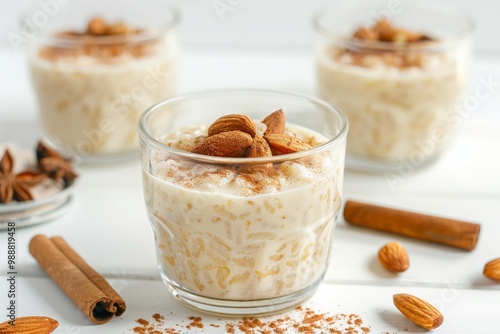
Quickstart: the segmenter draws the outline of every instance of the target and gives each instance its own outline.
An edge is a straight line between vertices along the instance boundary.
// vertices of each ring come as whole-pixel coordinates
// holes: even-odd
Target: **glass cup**
[[[229,90],[196,93],[178,96],[154,105],[142,115],[139,125],[145,204],[154,233],[161,276],[173,295],[189,306],[206,312],[230,315],[245,315],[270,313],[294,306],[312,295],[323,278],[329,261],[334,227],[341,205],[346,138],[348,123],[343,114],[323,101],[290,93],[259,90]],[[289,128],[309,138],[320,138],[323,143],[308,150],[289,154],[257,158],[227,158],[197,154],[175,148],[166,143],[173,139],[186,145],[207,130],[197,125],[209,125],[222,116],[235,113],[247,115],[257,122],[270,113],[282,107],[285,111]]]
[[[472,21],[453,8],[432,3],[427,5],[420,3],[392,6],[386,1],[369,1],[365,2],[350,2],[340,6],[330,7],[319,10],[313,18],[313,23],[316,33],[315,55],[317,83],[320,96],[344,112],[349,120],[350,128],[347,143],[346,167],[355,169],[373,171],[396,171],[419,168],[433,162],[450,143],[460,123],[460,106],[468,83],[473,25]],[[393,41],[383,41],[358,31],[360,38],[353,38],[353,32],[360,28],[380,27],[384,21],[407,31],[425,34],[419,42],[405,43],[397,39],[405,35],[394,35]]]
[[[159,0],[134,1],[128,0],[118,2],[111,0],[74,0],[64,4],[54,2],[49,6],[36,6],[26,11],[21,18],[22,35],[30,37],[28,57],[32,81],[38,101],[39,117],[45,138],[60,150],[87,161],[104,161],[135,157],[138,150],[137,123],[142,112],[151,105],[171,96],[177,87],[178,57],[178,46],[176,29],[180,20],[178,11]]]

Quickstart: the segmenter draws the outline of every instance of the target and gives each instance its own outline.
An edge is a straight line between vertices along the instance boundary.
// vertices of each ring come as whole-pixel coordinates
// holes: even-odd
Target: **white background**
[[[179,8],[184,16],[181,27],[181,41],[184,46],[233,46],[285,48],[285,47],[302,48],[309,48],[312,37],[311,16],[314,11],[326,4],[339,3],[341,0],[318,0],[314,1],[300,0],[171,0],[170,2]],[[470,15],[477,22],[476,39],[476,49],[481,54],[500,50],[500,24],[498,24],[500,9],[500,2],[493,0],[440,0],[440,2],[451,4]],[[0,47],[11,47],[6,34],[19,31],[17,21],[22,10],[29,5],[57,1],[64,3],[72,0],[21,0],[9,1],[3,0],[0,11]],[[387,2],[399,2],[403,5],[419,0],[387,0]],[[228,9],[222,13],[216,10],[217,6]],[[120,1],[116,0],[119,7]]]

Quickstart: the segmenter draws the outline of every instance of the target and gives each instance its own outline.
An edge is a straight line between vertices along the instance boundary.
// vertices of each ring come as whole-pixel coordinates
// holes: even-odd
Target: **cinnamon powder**
[[[263,334],[276,334],[299,333],[311,334],[320,333],[345,334],[365,334],[370,333],[370,326],[364,325],[361,317],[357,314],[352,313],[348,314],[344,313],[332,314],[318,312],[308,307],[299,306],[293,311],[285,315],[279,316],[258,318],[250,317],[246,317],[239,320],[230,320],[225,325],[225,332],[231,334],[243,333],[248,334],[256,333]],[[138,319],[136,321],[140,326],[133,328],[133,333],[144,334],[176,334],[203,331],[204,326],[202,317],[192,316],[188,317],[185,325],[183,321],[176,324],[169,323],[165,316],[156,313],[152,315],[152,320]],[[210,323],[209,326],[216,328],[222,327],[218,324]]]

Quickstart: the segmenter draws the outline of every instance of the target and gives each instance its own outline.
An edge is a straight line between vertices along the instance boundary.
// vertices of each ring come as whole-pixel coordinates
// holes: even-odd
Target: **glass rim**
[[[35,37],[35,39],[43,39],[47,44],[62,45],[68,47],[75,46],[79,46],[83,44],[90,44],[94,45],[107,44],[137,43],[156,39],[171,30],[175,29],[180,23],[182,16],[180,11],[176,6],[168,4],[165,8],[167,13],[171,14],[170,17],[161,24],[155,27],[145,29],[136,34],[130,35],[93,36],[82,36],[79,38],[71,38],[52,35],[45,35],[39,32]],[[38,2],[25,8],[21,13],[18,20],[19,26],[21,30],[25,29],[27,17],[39,11]],[[37,28],[43,32],[44,28]]]
[[[419,43],[408,43],[405,45],[396,44],[392,42],[380,41],[370,41],[366,44],[366,41],[353,39],[351,36],[343,36],[325,27],[320,21],[324,16],[333,12],[341,12],[351,8],[365,8],[370,9],[370,4],[373,4],[373,1],[364,1],[353,4],[352,2],[333,5],[326,5],[316,10],[312,17],[312,25],[315,32],[329,37],[334,38],[351,45],[358,46],[365,44],[371,49],[400,51],[404,50],[427,49],[432,49],[437,48],[442,49],[443,46],[452,45],[472,35],[475,29],[475,22],[473,18],[454,6],[441,3],[428,2],[426,1],[417,3],[405,4],[405,10],[410,9],[417,9],[428,10],[436,13],[440,13],[449,17],[454,17],[461,20],[467,24],[465,28],[455,33],[451,33],[444,38],[440,38],[436,43],[423,42]]]
[[[203,90],[180,94],[159,102],[149,107],[141,116],[138,123],[139,136],[149,144],[159,150],[168,152],[177,156],[190,160],[199,162],[226,165],[228,164],[241,165],[271,163],[275,163],[302,158],[322,152],[332,147],[336,146],[346,137],[349,125],[347,118],[340,110],[328,103],[320,99],[297,93],[278,90],[258,89],[216,89],[212,90]],[[279,96],[296,98],[304,100],[323,107],[336,115],[340,121],[341,127],[337,134],[322,144],[307,150],[275,156],[267,157],[256,157],[252,158],[244,157],[221,157],[204,155],[190,152],[170,147],[151,135],[147,130],[146,123],[150,116],[167,105],[181,101],[202,97],[214,97],[218,95],[227,95],[229,94],[235,96],[239,94],[262,94],[272,96]]]

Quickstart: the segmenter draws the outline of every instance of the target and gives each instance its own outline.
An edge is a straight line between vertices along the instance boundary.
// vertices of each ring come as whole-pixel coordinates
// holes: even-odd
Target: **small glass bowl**
[[[128,0],[118,2],[111,0],[74,0],[66,4],[53,3],[53,7],[35,6],[24,13],[21,18],[22,34],[28,36],[30,41],[28,58],[33,85],[38,101],[39,118],[46,139],[60,150],[70,154],[77,160],[92,161],[104,161],[137,156],[138,140],[136,127],[140,116],[146,108],[172,95],[177,87],[179,49],[176,31],[180,18],[177,10],[168,6],[161,0],[134,1]],[[102,36],[85,33],[89,22],[94,18],[102,18],[108,25],[108,33]]]
[[[172,294],[187,305],[205,312],[229,315],[246,315],[270,313],[295,306],[312,295],[322,280],[329,262],[334,227],[341,205],[346,137],[348,124],[344,115],[323,101],[290,93],[255,90],[228,90],[196,93],[178,96],[155,105],[144,113],[139,122],[144,193],[148,216],[154,232],[161,275]],[[311,149],[290,154],[258,158],[231,158],[202,155],[170,147],[163,138],[169,134],[186,142],[188,138],[204,133],[193,126],[211,124],[219,117],[234,113],[247,115],[257,122],[277,109],[285,109],[288,125],[299,133],[321,138],[325,142]],[[275,181],[282,185],[274,188]]]
[[[434,161],[450,143],[460,123],[460,106],[468,83],[473,25],[470,19],[451,7],[434,4],[402,4],[393,7],[387,1],[364,1],[320,9],[312,19],[316,34],[316,76],[320,96],[344,112],[350,123],[347,147],[346,166],[350,168],[371,171],[394,171],[419,168]],[[393,26],[423,33],[434,40],[411,43],[399,43],[351,38],[357,28],[374,26],[379,19],[389,20]]]

